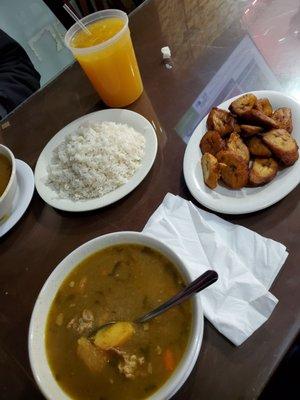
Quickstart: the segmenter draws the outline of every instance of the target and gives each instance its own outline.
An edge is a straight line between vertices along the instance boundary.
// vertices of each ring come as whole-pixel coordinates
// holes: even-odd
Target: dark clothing
[[[25,50],[13,39],[0,29],[0,119],[2,118],[11,111],[33,93],[40,88],[40,74],[36,71]]]
[[[44,0],[44,2],[50,9],[53,13],[59,20],[64,26],[68,30],[75,22],[63,8],[63,4],[66,2],[63,0]]]

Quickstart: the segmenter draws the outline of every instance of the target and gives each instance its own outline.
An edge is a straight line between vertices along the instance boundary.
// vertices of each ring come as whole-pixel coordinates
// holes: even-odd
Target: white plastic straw
[[[68,13],[79,25],[87,34],[91,35],[91,33],[87,28],[79,19],[77,16],[66,3],[65,5],[64,3],[63,7]]]

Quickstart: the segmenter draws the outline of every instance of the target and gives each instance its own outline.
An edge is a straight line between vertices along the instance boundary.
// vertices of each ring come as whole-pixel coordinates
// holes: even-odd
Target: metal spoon
[[[172,307],[181,303],[193,295],[201,291],[212,284],[218,280],[218,274],[213,270],[208,270],[175,295],[162,304],[158,307],[142,316],[135,319],[133,323],[137,324],[141,324],[146,322],[154,318],[163,313]],[[90,336],[93,336],[95,333],[104,328],[114,324],[119,321],[111,321],[104,324],[97,328],[93,332]]]

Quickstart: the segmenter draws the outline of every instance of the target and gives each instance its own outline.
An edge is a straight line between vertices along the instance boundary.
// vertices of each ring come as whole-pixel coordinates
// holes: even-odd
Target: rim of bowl
[[[116,33],[115,35],[103,42],[92,46],[79,48],[71,46],[71,42],[75,34],[83,30],[76,21],[68,30],[65,35],[65,43],[68,48],[75,54],[84,54],[100,50],[109,46],[113,44],[117,40],[121,37],[128,27],[128,17],[126,13],[120,10],[114,9],[105,9],[107,10],[98,11],[88,15],[80,20],[86,26],[94,22],[111,17],[120,18],[125,22],[121,30]]]
[[[47,361],[47,367],[55,385],[61,393],[61,400],[72,399],[60,386],[54,379],[47,357],[45,345],[45,331],[48,315],[54,298],[58,290],[62,283],[71,272],[79,263],[93,253],[114,245],[118,244],[143,244],[138,239],[145,239],[147,243],[143,243],[163,253],[166,257],[170,257],[189,283],[191,280],[191,276],[183,260],[168,246],[158,239],[140,232],[130,231],[120,231],[99,236],[82,244],[67,255],[53,270],[42,287],[36,300],[32,313],[30,321],[28,340],[28,347],[30,364],[35,380],[44,396],[49,400],[55,400],[52,395],[47,386],[47,382],[43,382],[38,370],[41,363],[36,357],[35,350],[35,342],[36,336],[43,341],[42,351]],[[155,392],[146,399],[150,400],[167,400],[175,394],[185,382],[192,370],[197,360],[202,342],[204,321],[200,296],[196,296],[191,299],[193,304],[192,321],[192,326],[188,343],[185,352],[176,369],[163,385]],[[40,334],[35,333],[34,330],[36,324],[41,301],[48,298],[48,305],[46,311],[46,318]],[[99,250],[95,249],[81,256],[77,261],[72,260],[86,248],[99,242]],[[59,275],[61,275],[51,298],[47,294],[50,290],[52,281]],[[110,239],[119,239],[114,242],[108,243],[101,247],[100,243]],[[73,267],[68,268],[69,263],[73,263]],[[67,272],[63,272],[67,267]]]
[[[4,191],[0,197],[0,204],[7,194],[8,193],[13,181],[16,171],[16,167],[15,158],[11,150],[7,147],[1,144],[0,145],[0,150],[1,148],[5,150],[9,156],[10,161],[12,166],[12,170],[11,173],[10,178],[6,187]],[[0,154],[4,154],[2,153],[0,152]]]

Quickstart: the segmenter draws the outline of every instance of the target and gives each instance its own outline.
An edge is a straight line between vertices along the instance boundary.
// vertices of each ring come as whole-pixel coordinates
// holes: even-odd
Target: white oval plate
[[[294,165],[279,172],[274,180],[264,186],[255,188],[244,188],[240,190],[232,190],[220,185],[214,190],[209,189],[204,183],[201,162],[201,152],[199,146],[200,140],[207,130],[206,126],[207,114],[196,128],[189,141],[185,153],[183,167],[185,181],[190,191],[194,198],[206,207],[217,212],[229,214],[245,214],[263,209],[279,201],[289,193],[299,184],[300,178],[300,159]],[[292,134],[300,145],[300,104],[290,97],[280,92],[264,90],[264,91],[252,91],[259,98],[267,97],[270,101],[274,109],[281,107],[288,107],[292,109],[293,124],[294,128]],[[217,107],[227,110],[231,102],[241,96],[240,95],[227,100]]]
[[[137,187],[146,176],[153,164],[157,153],[157,139],[155,131],[153,127],[149,121],[138,113],[124,109],[107,109],[88,114],[72,122],[59,131],[47,144],[40,155],[35,168],[35,183],[37,191],[44,201],[55,208],[66,211],[77,212],[93,210],[107,206],[121,199]],[[61,199],[53,189],[46,184],[48,175],[47,168],[52,157],[53,151],[65,138],[68,135],[75,132],[79,125],[86,121],[97,122],[111,121],[117,123],[127,124],[143,135],[146,139],[145,150],[145,154],[140,167],[129,181],[115,190],[101,197],[88,200],[80,200],[74,201],[71,199]]]

